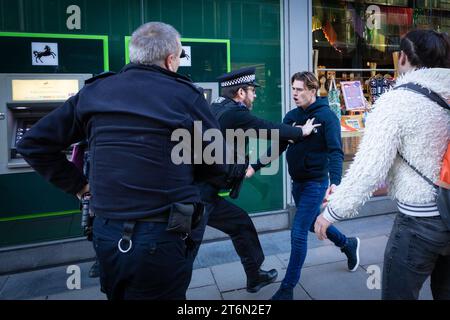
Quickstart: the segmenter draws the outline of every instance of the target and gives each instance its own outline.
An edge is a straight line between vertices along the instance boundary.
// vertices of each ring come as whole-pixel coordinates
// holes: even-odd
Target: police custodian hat
[[[255,81],[256,77],[255,75],[256,69],[255,67],[249,67],[245,68],[242,68],[222,75],[217,78],[220,84],[220,88],[240,85],[247,85],[251,86],[258,87],[261,86]]]

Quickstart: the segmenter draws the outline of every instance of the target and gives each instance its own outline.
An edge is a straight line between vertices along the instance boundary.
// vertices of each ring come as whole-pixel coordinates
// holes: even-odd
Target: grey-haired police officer
[[[275,281],[278,273],[275,269],[267,271],[260,269],[265,257],[254,225],[247,212],[218,195],[218,190],[207,183],[201,183],[202,198],[207,202],[205,216],[201,223],[192,236],[196,244],[197,250],[202,240],[206,224],[222,231],[230,236],[236,251],[240,258],[247,276],[247,292],[257,292],[264,286]],[[259,129],[278,129],[280,140],[295,142],[310,134],[317,125],[313,125],[314,119],[309,120],[302,128],[263,120],[251,114],[253,102],[256,97],[255,89],[259,86],[256,81],[255,68],[250,67],[240,69],[223,75],[218,78],[221,89],[221,97],[210,106],[219,123],[224,137],[226,129],[256,129],[257,134]],[[233,150],[238,150],[236,145]]]
[[[199,188],[194,184],[194,166],[189,164],[175,165],[171,160],[171,150],[175,143],[170,140],[173,129],[184,128],[192,132],[194,121],[202,121],[203,130],[219,127],[201,91],[188,79],[176,73],[179,66],[182,50],[179,33],[171,26],[163,23],[151,22],[141,26],[133,33],[130,43],[130,63],[116,75],[105,75],[92,81],[59,108],[38,122],[21,140],[18,150],[35,170],[56,186],[71,194],[80,196],[88,191],[92,194],[91,207],[96,216],[93,228],[94,244],[100,264],[100,279],[102,287],[109,299],[184,299],[192,274],[193,256],[191,248],[187,242],[185,229],[177,229],[176,223],[173,231],[166,231],[175,218],[201,213]],[[91,159],[90,163],[89,186],[86,178],[66,157],[62,151],[72,143],[88,138]],[[223,175],[223,167],[219,165],[204,165],[201,169],[203,176]]]

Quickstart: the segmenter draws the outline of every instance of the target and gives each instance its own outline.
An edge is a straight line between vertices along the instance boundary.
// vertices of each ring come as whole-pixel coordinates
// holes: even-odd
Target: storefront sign
[[[362,110],[366,107],[365,103],[365,99],[363,94],[362,87],[360,81],[341,81],[341,87],[343,94],[346,110]]]
[[[184,50],[186,55],[185,57],[180,59],[180,67],[191,67],[191,46],[182,46],[182,47]]]
[[[31,57],[33,66],[58,66],[58,43],[52,43],[32,42],[31,49],[31,53],[32,53]]]

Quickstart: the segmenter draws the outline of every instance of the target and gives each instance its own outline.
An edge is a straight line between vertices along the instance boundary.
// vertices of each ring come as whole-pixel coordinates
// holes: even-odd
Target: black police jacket
[[[301,128],[295,127],[280,123],[276,123],[259,118],[253,115],[245,105],[238,103],[231,99],[221,97],[219,100],[211,105],[211,109],[216,118],[219,122],[222,132],[225,138],[225,130],[228,129],[243,129],[241,130],[255,129],[258,135],[258,129],[265,129],[270,130],[275,129],[279,129],[279,137],[281,141],[286,141],[291,140],[295,142],[302,139],[303,134]],[[270,131],[268,131],[269,137],[270,139]]]
[[[195,203],[200,201],[200,191],[194,184],[195,176],[194,164],[174,164],[171,160],[172,148],[180,141],[171,141],[171,134],[176,129],[185,129],[192,133],[194,121],[202,121],[202,129],[220,128],[203,95],[202,90],[198,88],[187,78],[159,67],[130,64],[122,69],[120,73],[102,78],[87,84],[80,92],[35,124],[21,140],[17,149],[31,166],[46,179],[68,193],[75,194],[87,183],[86,179],[72,163],[68,161],[62,151],[72,144],[86,138],[88,139],[90,152],[90,169],[89,180],[92,197],[91,205],[96,215],[114,219],[136,219],[166,212],[174,202]],[[224,167],[219,165],[200,165],[200,170],[206,178],[224,173]]]
[[[296,142],[303,139],[303,133],[301,128],[281,123],[276,123],[259,118],[251,114],[250,110],[246,106],[228,98],[221,97],[215,102],[211,104],[211,108],[212,112],[218,121],[224,138],[226,138],[226,129],[241,129],[245,131],[250,129],[254,129],[256,134],[255,138],[259,137],[259,129],[267,129],[267,137],[270,138],[270,130],[275,129],[279,130],[279,138],[281,142],[286,142],[290,140]],[[207,202],[211,200],[218,191],[217,188],[213,188],[206,183],[201,183],[200,187],[202,191],[202,199]],[[208,180],[209,183],[218,184],[220,180],[226,179],[224,177],[217,176]],[[237,153],[239,149],[236,144],[234,147],[234,160],[237,161],[238,157]],[[246,155],[239,155],[241,160]],[[243,149],[247,149],[247,139],[245,141],[246,147]]]

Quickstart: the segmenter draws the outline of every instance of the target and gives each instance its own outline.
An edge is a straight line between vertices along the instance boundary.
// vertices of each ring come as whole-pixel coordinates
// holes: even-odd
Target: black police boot
[[[95,278],[99,277],[99,263],[97,259],[91,267],[89,271],[89,277],[91,278]]]
[[[251,293],[255,293],[257,292],[263,287],[275,281],[278,275],[278,273],[276,269],[272,269],[268,271],[263,270],[259,269],[257,274],[253,277],[249,278],[247,278],[247,291]]]

